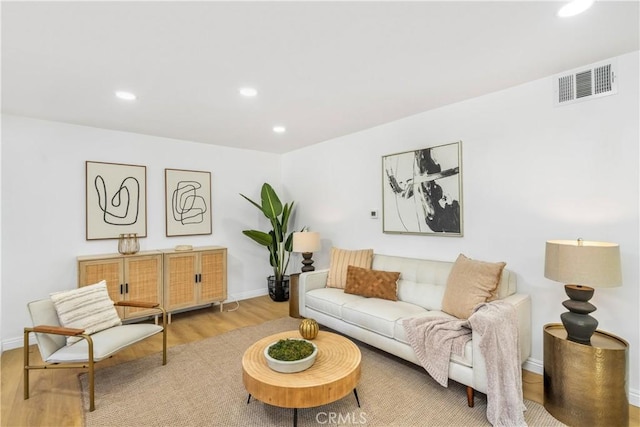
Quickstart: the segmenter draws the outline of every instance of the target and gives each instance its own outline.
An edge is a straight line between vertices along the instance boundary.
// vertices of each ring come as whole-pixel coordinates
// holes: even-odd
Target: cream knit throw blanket
[[[512,305],[501,301],[478,304],[468,320],[445,318],[413,318],[404,320],[403,325],[408,340],[415,353],[417,358],[430,375],[441,385],[447,387],[449,361],[452,354],[463,356],[466,343],[471,339],[471,328],[479,337],[478,345],[486,362],[487,374],[487,418],[493,426],[526,426],[523,413],[526,408],[523,402],[521,368],[519,350],[516,312]]]

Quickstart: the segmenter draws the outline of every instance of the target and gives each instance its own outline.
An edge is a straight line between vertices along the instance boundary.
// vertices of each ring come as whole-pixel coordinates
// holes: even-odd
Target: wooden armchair
[[[34,369],[88,368],[89,382],[90,412],[95,410],[94,395],[94,364],[111,356],[121,350],[135,343],[161,332],[163,333],[163,366],[167,361],[167,330],[166,311],[156,303],[126,301],[113,303],[117,306],[125,306],[157,309],[162,316],[162,325],[141,323],[114,326],[90,335],[85,333],[84,329],[66,328],[61,325],[53,302],[50,298],[29,303],[28,308],[34,327],[24,327],[24,399],[29,399],[29,370]],[[35,333],[37,343],[44,365],[31,365],[29,358],[29,336],[31,332]],[[68,345],[65,339],[69,336],[82,337],[78,342]]]

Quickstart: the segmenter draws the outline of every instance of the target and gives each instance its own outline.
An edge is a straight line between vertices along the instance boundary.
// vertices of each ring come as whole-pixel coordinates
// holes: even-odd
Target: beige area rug
[[[87,374],[80,374],[86,426],[293,426],[293,410],[270,406],[254,399],[247,405],[247,393],[243,387],[241,360],[244,351],[253,343],[264,336],[283,331],[297,329],[298,319],[283,318],[255,326],[243,328],[197,342],[170,348],[166,367],[161,365],[161,353],[96,371],[95,412],[88,412],[88,395]],[[352,393],[337,402],[320,407],[298,410],[298,426],[325,426],[348,425],[375,426],[490,426],[486,418],[486,396],[477,394],[474,408],[467,407],[465,387],[450,380],[448,389],[438,385],[422,368],[359,343],[362,354],[362,377],[357,389],[361,405],[359,409]],[[563,426],[539,404],[527,400],[525,417],[529,426]]]

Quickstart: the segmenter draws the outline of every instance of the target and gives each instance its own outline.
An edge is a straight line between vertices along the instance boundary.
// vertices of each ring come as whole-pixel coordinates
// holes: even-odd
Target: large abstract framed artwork
[[[463,233],[462,200],[462,168],[461,141],[453,143],[384,156],[382,158],[383,192],[383,233],[404,233],[461,237]]]
[[[171,169],[165,169],[166,236],[201,235],[212,234],[211,197],[211,172]]]
[[[86,161],[86,239],[90,240],[118,238],[120,234],[135,233],[140,237],[146,237],[147,230],[146,215],[146,166]]]

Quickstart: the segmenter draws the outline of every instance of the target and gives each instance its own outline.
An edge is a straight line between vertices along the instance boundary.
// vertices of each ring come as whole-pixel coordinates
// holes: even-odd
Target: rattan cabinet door
[[[163,294],[162,289],[163,284],[162,267],[162,254],[156,254],[152,255],[128,256],[124,258],[125,299],[131,301],[153,302],[162,305]],[[140,308],[127,307],[125,310],[125,318],[133,318],[158,314],[156,310],[152,310]]]
[[[86,286],[98,283],[104,279],[107,283],[108,292],[111,299],[116,302],[124,300],[123,286],[120,286],[124,283],[124,275],[123,262],[121,257],[112,257],[110,258],[100,259],[92,258],[78,260],[78,287]],[[121,318],[125,316],[122,308],[118,307],[118,313]]]
[[[197,305],[196,285],[198,268],[198,252],[192,252],[184,253],[178,252],[165,253],[164,266],[164,281],[165,279],[164,294],[165,299],[164,303],[165,309],[169,312]]]
[[[220,302],[224,301],[227,296],[227,273],[226,269],[227,263],[227,251],[225,247],[220,249],[204,251],[200,252],[200,273],[198,277],[199,281],[199,304],[205,303]]]

